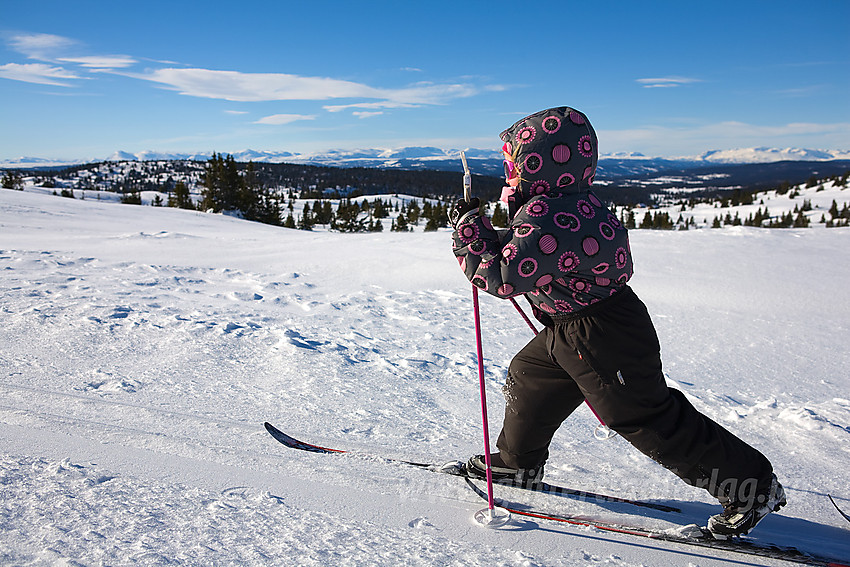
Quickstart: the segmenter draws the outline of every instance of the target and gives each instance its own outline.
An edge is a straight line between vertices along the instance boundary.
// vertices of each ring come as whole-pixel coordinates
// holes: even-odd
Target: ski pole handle
[[[471,187],[472,181],[470,172],[464,150],[460,154],[464,170],[463,182],[464,194],[464,200],[469,201],[471,197]]]

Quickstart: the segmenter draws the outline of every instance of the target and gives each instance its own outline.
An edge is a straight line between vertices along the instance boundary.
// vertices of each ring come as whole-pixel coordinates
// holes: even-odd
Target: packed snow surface
[[[499,530],[475,526],[472,515],[486,505],[460,479],[383,461],[380,456],[435,462],[462,459],[482,450],[481,424],[470,287],[450,252],[450,232],[355,234],[286,230],[222,216],[4,190],[0,192],[0,565],[618,565],[781,565],[771,561],[522,518]],[[766,519],[752,537],[850,560],[850,528],[826,497],[850,509],[846,472],[850,463],[850,229],[769,230],[728,226],[721,230],[631,231],[636,273],[631,285],[648,306],[660,336],[668,379],[706,413],[766,453],[790,497],[788,507]],[[705,492],[687,486],[620,439],[594,440],[594,417],[583,407],[562,426],[553,442],[546,473],[550,483],[681,506],[685,513],[674,516],[496,488],[497,497],[555,512],[668,528],[705,519],[720,509]],[[504,409],[500,389],[511,357],[532,335],[510,304],[481,294],[489,425],[495,439]],[[275,442],[261,427],[265,420],[306,441],[372,455],[321,455],[290,450]]]

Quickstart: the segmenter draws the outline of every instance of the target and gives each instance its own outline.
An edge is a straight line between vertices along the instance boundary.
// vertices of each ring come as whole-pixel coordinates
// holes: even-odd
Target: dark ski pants
[[[505,386],[506,408],[504,422],[497,444],[505,464],[521,468],[534,468],[546,460],[551,439],[562,422],[586,399],[606,424],[639,450],[692,485],[703,488],[722,501],[744,502],[769,485],[772,472],[771,464],[762,454],[695,409],[680,391],[667,387],[662,371],[659,344],[655,330],[645,306],[629,287],[615,295],[584,310],[575,318],[556,322],[538,335],[513,358]]]

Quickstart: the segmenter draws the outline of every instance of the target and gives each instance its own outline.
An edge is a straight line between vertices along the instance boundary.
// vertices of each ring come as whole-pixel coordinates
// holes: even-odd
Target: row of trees
[[[692,216],[686,220],[681,213],[694,208],[699,204],[712,204],[719,209],[755,204],[758,193],[737,189],[732,192],[719,198],[693,198],[680,202],[680,215],[674,223],[668,211],[647,211],[639,225],[632,206],[623,206],[621,214],[621,221],[628,229],[686,230],[697,225]],[[736,212],[734,216],[729,212],[714,217],[711,222],[711,228],[720,228],[724,226],[747,226],[769,228],[804,228],[810,226],[813,221],[807,213],[813,210],[811,199],[804,199],[802,204],[796,204],[793,210],[777,216],[772,216],[767,207],[760,207],[744,219]],[[834,199],[827,215],[823,213],[819,222],[827,227],[850,226],[850,208],[845,202],[841,210]],[[817,192],[825,190],[825,184],[830,181],[834,187],[845,189],[850,179],[850,170],[842,175],[834,175],[826,179],[819,179],[813,175],[805,184],[806,188],[816,188]],[[793,187],[785,181],[775,190],[778,195],[787,195],[791,200],[800,196],[800,189]]]
[[[323,199],[325,192],[317,193],[313,187],[299,191],[301,197],[314,198],[313,206],[305,202],[299,218],[295,218],[293,203],[295,193],[290,189],[288,211],[284,219],[281,193],[271,189],[263,179],[268,180],[270,171],[281,169],[263,164],[265,175],[258,175],[253,163],[249,163],[241,170],[232,156],[213,155],[205,166],[202,181],[204,188],[198,208],[215,212],[235,211],[246,219],[310,231],[315,225],[323,225],[334,231],[351,233],[356,232],[376,232],[385,230],[382,219],[389,218],[392,207],[391,201],[381,199],[356,201],[351,198],[357,192],[349,192],[334,208],[330,201]],[[424,220],[426,231],[448,226],[448,204],[441,202],[435,204],[426,198],[421,206],[416,200],[401,206],[391,224],[391,230],[402,232],[410,230]],[[192,202],[185,185],[178,183],[169,199],[169,206],[192,208]]]
[[[336,198],[349,196],[354,197],[366,194],[387,194],[399,192],[420,197],[435,196],[449,199],[458,197],[462,190],[460,173],[449,171],[388,169],[357,167],[338,167],[277,163],[257,163],[255,167],[257,176],[268,186],[297,188],[302,199],[319,199],[331,196]],[[473,185],[482,200],[497,198],[504,181],[499,177],[473,175]],[[353,194],[350,188],[357,188]]]
[[[329,200],[316,199],[311,206],[309,202],[304,204],[301,214],[296,221],[291,200],[289,207],[290,211],[283,223],[283,227],[310,230],[317,225],[327,226],[331,230],[342,232],[379,232],[385,230],[382,220],[391,217],[390,210],[395,214],[391,222],[391,231],[400,232],[410,231],[424,221],[424,231],[432,231],[448,226],[448,204],[441,202],[435,204],[426,199],[421,206],[417,200],[413,200],[406,204],[393,206],[390,201],[380,199],[355,201],[350,196],[340,200],[335,209]]]
[[[796,208],[793,212],[789,211],[777,217],[772,217],[766,207],[763,212],[760,207],[757,212],[749,215],[746,219],[741,219],[739,214],[735,213],[734,217],[728,212],[724,215],[714,217],[711,224],[711,228],[720,228],[724,226],[746,226],[766,228],[804,228],[810,226],[810,220],[803,209]],[[630,229],[637,228],[655,230],[687,230],[691,228],[695,228],[697,224],[693,217],[686,219],[680,214],[675,223],[668,212],[664,211],[652,212],[647,210],[640,224],[636,226],[634,213],[630,210],[622,220],[625,226]],[[850,226],[850,213],[847,219],[843,221],[839,220],[840,224],[836,224],[834,220],[829,222],[822,218],[821,222],[829,226]]]
[[[805,228],[810,226],[812,221],[805,213],[812,210],[811,202],[805,201],[803,206],[774,217],[766,207],[748,215],[746,219],[741,219],[738,213],[733,216],[729,211],[725,215],[715,216],[711,224],[711,228],[720,228],[724,226],[745,226],[765,228]],[[692,227],[696,227],[696,221],[691,217],[687,220],[680,214],[678,219],[674,223],[668,212],[664,211],[655,212],[647,211],[640,225],[636,225],[634,211],[628,211],[622,220],[625,226],[631,229],[635,228],[661,230],[686,230]],[[850,226],[850,207],[845,203],[842,209],[838,209],[838,204],[834,200],[832,206],[828,212],[829,220],[824,214],[819,221],[827,227],[839,227]]]

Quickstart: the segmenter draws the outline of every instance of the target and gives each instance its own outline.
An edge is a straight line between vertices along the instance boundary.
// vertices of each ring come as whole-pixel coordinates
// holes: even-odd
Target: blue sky
[[[761,146],[850,150],[850,2],[844,0],[700,2],[510,2],[362,2],[325,1],[229,2],[114,2],[0,0],[0,160],[29,156],[63,159],[105,158],[115,151],[236,151],[247,149],[308,153],[325,150],[426,145],[447,148],[497,148],[499,132],[523,116],[551,106],[570,105],[586,112],[599,133],[602,153],[637,152],[655,156],[695,155],[708,150]]]

